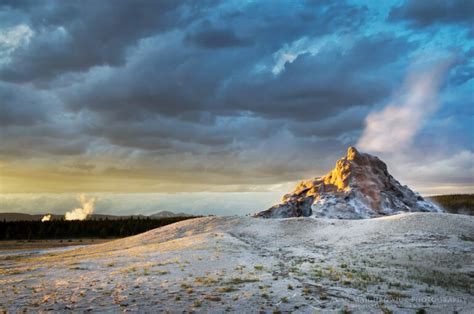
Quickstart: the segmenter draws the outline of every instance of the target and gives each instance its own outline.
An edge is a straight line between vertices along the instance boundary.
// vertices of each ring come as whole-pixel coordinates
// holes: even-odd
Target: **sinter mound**
[[[300,182],[292,192],[283,196],[281,204],[276,205],[265,211],[258,213],[256,217],[273,218],[280,218],[306,216],[349,219],[355,219],[368,218],[386,215],[391,215],[401,212],[443,212],[440,208],[425,200],[406,186],[403,186],[389,174],[385,163],[378,158],[369,154],[359,152],[353,147],[348,147],[347,156],[338,160],[334,169],[324,176]]]

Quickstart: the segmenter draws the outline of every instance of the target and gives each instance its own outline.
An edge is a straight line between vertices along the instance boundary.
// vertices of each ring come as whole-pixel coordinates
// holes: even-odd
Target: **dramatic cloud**
[[[186,35],[186,40],[199,46],[207,48],[223,48],[245,46],[249,45],[253,42],[248,39],[239,38],[233,30],[227,29],[223,29],[211,28],[208,26],[204,26],[204,29],[198,31],[194,33]]]
[[[28,44],[33,32],[26,24],[20,24],[13,27],[10,27],[0,30],[0,63],[6,63],[10,61],[9,58],[12,53],[18,48],[24,45]]]
[[[390,13],[390,19],[396,20],[399,19],[403,19],[408,21],[416,26],[424,27],[429,26],[434,24],[441,25],[444,23],[453,24],[463,24],[472,26],[474,22],[472,12],[474,12],[474,2],[461,0],[434,0],[428,1],[406,0],[401,6],[393,8]]]
[[[406,155],[418,160],[421,151],[430,152],[433,165],[456,154],[474,151],[472,139],[473,42],[469,2],[407,1],[392,4],[384,2],[332,1],[163,1],[139,0],[68,2],[67,1],[3,1],[0,6],[0,168],[2,179],[0,192],[192,192],[267,191],[302,178],[323,174],[333,167],[334,161],[363,136],[364,148],[373,149],[380,140],[393,140],[393,147],[408,147]],[[396,94],[412,61],[422,56],[429,61],[438,59],[441,50],[457,55],[443,84],[435,88],[436,75],[422,77],[424,81],[408,83]],[[432,89],[438,93],[439,107],[435,100],[418,91]],[[368,141],[364,123],[369,114],[372,141]],[[374,137],[373,126],[383,123],[381,138]],[[417,168],[413,160],[403,160],[396,165]],[[415,189],[426,184],[407,177]],[[397,125],[403,125],[405,139],[401,139]],[[452,185],[461,178],[452,175]],[[432,172],[432,179],[443,181]],[[403,170],[396,176],[405,179]],[[380,111],[387,103],[390,109]]]
[[[13,125],[28,126],[35,125],[43,121],[47,120],[48,102],[51,107],[53,104],[53,100],[48,98],[48,94],[40,91],[32,91],[27,87],[20,86],[8,83],[0,82],[0,94],[1,98],[0,107],[0,124],[3,126],[9,126]]]
[[[44,80],[73,71],[85,71],[94,66],[104,65],[119,66],[125,63],[127,49],[132,45],[136,44],[140,39],[177,26],[185,19],[197,13],[197,7],[189,7],[177,1],[152,1],[146,0],[132,1],[121,0],[112,2],[110,1],[82,3],[69,3],[65,4],[61,1],[12,1],[10,5],[3,5],[4,9],[11,10],[13,14],[25,14],[35,32],[34,37],[27,31],[29,44],[19,46],[10,54],[11,62],[0,68],[0,78],[5,80],[19,82]]]

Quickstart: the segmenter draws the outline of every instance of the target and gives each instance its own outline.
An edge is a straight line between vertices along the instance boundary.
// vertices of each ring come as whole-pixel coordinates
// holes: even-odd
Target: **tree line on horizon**
[[[427,197],[427,199],[431,200],[444,209],[449,213],[457,214],[474,215],[474,194],[453,194],[449,195],[439,195]]]
[[[29,240],[52,239],[93,238],[115,238],[131,236],[170,224],[195,217],[183,217],[141,218],[133,217],[115,220],[104,219],[90,220],[73,220],[69,221],[63,220],[42,221],[0,221],[0,240]]]

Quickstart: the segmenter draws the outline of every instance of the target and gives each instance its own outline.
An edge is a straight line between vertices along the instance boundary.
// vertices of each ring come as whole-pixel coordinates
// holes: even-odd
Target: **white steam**
[[[52,216],[51,214],[46,214],[48,215],[43,216],[41,220],[42,222],[49,221],[51,220]]]
[[[87,216],[92,214],[94,210],[94,207],[96,199],[95,198],[91,198],[87,199],[85,195],[82,194],[77,197],[78,201],[81,203],[82,207],[78,208],[66,213],[65,216],[65,220],[84,220],[88,217]]]
[[[366,118],[366,126],[362,135],[359,139],[357,146],[363,150],[375,152],[393,152],[405,149],[409,147],[414,137],[422,126],[425,120],[437,110],[439,102],[437,97],[440,85],[444,74],[451,64],[451,59],[446,59],[427,69],[419,70],[415,73],[411,73],[406,80],[401,90],[397,95],[383,110],[370,113]]]

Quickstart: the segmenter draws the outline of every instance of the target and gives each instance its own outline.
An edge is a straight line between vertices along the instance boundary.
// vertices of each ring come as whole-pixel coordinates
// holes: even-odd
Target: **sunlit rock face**
[[[300,182],[292,192],[283,196],[281,204],[276,205],[265,211],[258,213],[256,217],[273,218],[280,218],[306,216],[333,218],[354,219],[368,218],[394,214],[400,212],[441,212],[442,210],[433,204],[425,200],[406,186],[403,186],[389,174],[385,163],[378,158],[369,154],[359,152],[353,147],[349,147],[346,156],[337,161],[335,168],[324,176]]]

